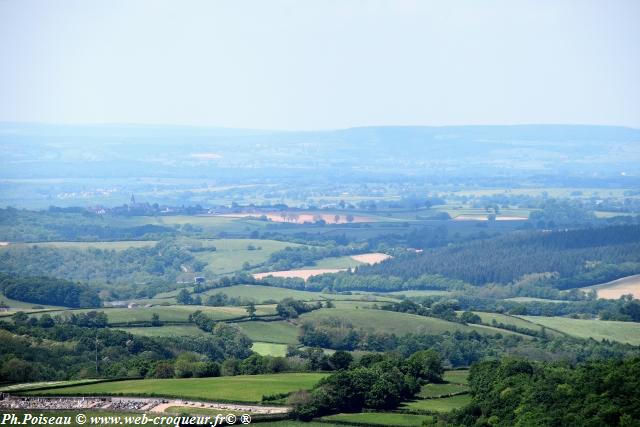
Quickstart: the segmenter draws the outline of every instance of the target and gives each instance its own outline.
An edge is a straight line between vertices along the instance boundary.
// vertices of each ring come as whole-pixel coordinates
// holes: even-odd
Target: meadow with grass
[[[283,393],[288,393],[303,389],[309,389],[327,374],[321,373],[283,373],[285,374],[236,376],[230,377],[167,379],[149,379],[121,381],[83,385],[28,392],[27,395],[92,396],[100,395],[107,396],[129,396],[172,397],[209,401],[251,403],[261,403],[263,395],[271,395]]]

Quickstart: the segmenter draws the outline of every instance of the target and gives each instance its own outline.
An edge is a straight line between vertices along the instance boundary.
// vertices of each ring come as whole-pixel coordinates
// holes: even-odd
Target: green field
[[[341,300],[359,299],[359,296],[350,295],[330,294],[318,292],[303,291],[276,287],[263,285],[236,285],[234,286],[212,289],[200,294],[203,298],[207,295],[222,293],[230,297],[241,298],[260,303],[267,301],[280,301],[286,298],[292,298],[304,301],[313,301],[330,299]]]
[[[254,342],[251,349],[255,352],[261,355],[268,356],[273,356],[282,357],[286,356],[287,350],[287,345],[267,342]]]
[[[634,345],[640,345],[640,323],[632,322],[608,321],[575,319],[563,317],[523,316],[517,316],[524,319],[559,331],[580,338],[592,338],[599,341],[604,339],[611,340]]]
[[[519,328],[523,328],[538,332],[540,332],[544,329],[541,325],[523,319],[519,317],[497,313],[481,312],[473,312],[481,318],[482,322],[492,326],[492,321],[494,320],[498,323],[502,323],[507,325],[511,325]],[[560,335],[556,332],[547,329],[545,332],[550,335]]]
[[[117,328],[134,335],[154,337],[163,337],[186,336],[210,336],[211,334],[198,328],[194,325],[165,325],[167,326],[153,327],[143,327]]]
[[[417,396],[421,398],[434,398],[444,396],[451,394],[463,392],[468,391],[468,387],[466,385],[454,383],[446,383],[438,384],[434,383],[430,383],[423,386]]]
[[[35,246],[48,248],[71,249],[85,250],[88,249],[115,250],[123,250],[131,248],[151,247],[155,245],[158,241],[147,240],[149,241],[108,241],[86,242],[66,242],[62,241],[48,242],[24,243],[13,243],[7,246],[0,246],[0,251],[2,248],[27,247]]]
[[[489,212],[483,208],[475,208],[467,206],[453,205],[443,205],[434,207],[434,211],[446,212],[454,219],[458,217],[485,217],[494,211],[492,210]],[[528,209],[508,208],[499,210],[497,217],[511,217],[528,218],[532,210]]]
[[[634,213],[626,212],[604,211],[593,211],[594,215],[598,218],[611,218],[621,216],[635,216],[635,214]]]
[[[452,293],[450,291],[438,290],[406,290],[402,291],[398,291],[390,292],[387,294],[392,295],[403,295],[409,298],[414,297],[420,297],[437,296],[448,295]]]
[[[298,344],[298,327],[295,325],[286,321],[265,322],[261,321],[250,321],[248,322],[243,322],[235,323],[249,338],[256,341],[285,344]]]
[[[322,420],[365,425],[370,426],[387,426],[410,427],[423,425],[423,422],[432,420],[433,416],[388,412],[367,412],[365,413],[343,413],[322,417]]]
[[[296,247],[301,245],[293,243],[272,240],[252,239],[215,239],[213,240],[200,240],[204,247],[215,247],[216,251],[205,251],[193,253],[196,259],[208,263],[207,269],[211,274],[218,275],[241,271],[245,262],[247,262],[252,266],[263,264],[274,252],[285,249],[287,247]],[[253,249],[248,249],[251,245]]]
[[[0,317],[4,314],[8,315],[12,314],[16,311],[30,311],[47,309],[48,310],[54,310],[65,309],[65,307],[47,305],[25,302],[12,299],[8,298],[1,293],[0,294],[0,302],[11,308],[13,310],[6,312],[0,311]]]
[[[357,309],[359,310],[347,309],[333,308],[331,309],[322,309],[303,314],[300,318],[301,320],[318,321],[331,318],[337,318],[352,324],[355,328],[373,329],[377,332],[393,333],[397,335],[402,335],[410,333],[438,334],[448,331],[464,331],[468,332],[475,330],[481,333],[487,333],[486,329],[469,326],[447,321],[441,319],[410,314],[389,311],[369,309]],[[496,333],[491,330],[491,334]]]
[[[466,370],[453,370],[445,371],[443,378],[446,381],[452,383],[464,384],[468,384],[468,379],[469,371],[465,369]]]
[[[469,404],[471,400],[471,395],[459,395],[445,398],[425,399],[409,402],[402,405],[401,408],[413,411],[447,412],[460,408]]]
[[[375,308],[375,306],[379,306],[385,303],[384,302],[376,301],[361,301],[357,300],[353,301],[338,300],[333,302],[335,308],[342,309],[366,309]]]
[[[134,396],[160,396],[217,401],[259,403],[264,395],[287,393],[302,389],[311,389],[313,385],[326,375],[322,373],[285,373],[282,374],[233,376],[208,378],[165,379],[151,379],[118,381],[29,392],[26,394],[41,395],[111,395]]]
[[[0,387],[0,392],[11,392],[22,391],[61,386],[70,385],[68,386],[75,385],[93,383],[93,382],[100,381],[100,379],[85,379],[81,380],[53,381],[48,381],[27,383],[23,383],[7,385]]]
[[[331,257],[322,259],[315,262],[310,268],[327,269],[344,269],[357,267],[359,265],[363,265],[363,263],[355,260],[349,256],[344,256],[340,257]]]

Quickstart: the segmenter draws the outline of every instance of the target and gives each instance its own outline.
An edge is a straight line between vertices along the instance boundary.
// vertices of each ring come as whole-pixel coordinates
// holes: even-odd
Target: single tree
[[[246,306],[246,310],[250,318],[252,318],[255,316],[256,310],[255,304],[252,302],[251,302]]]

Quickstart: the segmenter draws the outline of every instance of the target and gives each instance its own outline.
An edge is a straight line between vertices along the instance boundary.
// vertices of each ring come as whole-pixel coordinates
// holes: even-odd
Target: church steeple
[[[130,203],[132,206],[136,205],[136,203],[134,195],[132,194],[131,196]]]

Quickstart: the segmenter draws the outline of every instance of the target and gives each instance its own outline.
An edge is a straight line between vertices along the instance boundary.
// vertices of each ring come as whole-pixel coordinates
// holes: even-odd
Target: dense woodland
[[[48,276],[93,283],[100,286],[101,290],[108,291],[113,299],[152,296],[161,291],[175,288],[175,277],[185,269],[197,271],[206,265],[195,259],[192,253],[169,239],[148,248],[131,248],[119,251],[114,250],[92,249],[85,250],[66,248],[53,248],[33,246],[11,248],[0,252],[0,271],[29,276]]]
[[[101,301],[96,290],[84,285],[66,280],[47,277],[17,277],[0,273],[0,290],[6,297],[21,301],[37,304],[56,305],[67,307],[97,307],[101,306]]]
[[[520,359],[491,360],[478,363],[472,367],[469,382],[473,398],[471,405],[456,413],[449,421],[454,425],[477,426],[502,426],[507,427],[520,425],[571,426],[636,426],[640,417],[640,359],[636,357],[624,361],[614,360],[585,362],[574,367],[563,364],[536,363]]]
[[[421,254],[407,255],[375,265],[359,267],[358,274],[371,275],[395,276],[405,280],[418,277],[424,274],[438,274],[476,285],[495,283],[507,284],[515,281],[525,275],[533,273],[554,272],[559,274],[550,281],[556,287],[564,289],[601,283],[626,275],[640,273],[640,226],[631,225],[548,232],[521,233],[444,248],[425,251]]]

